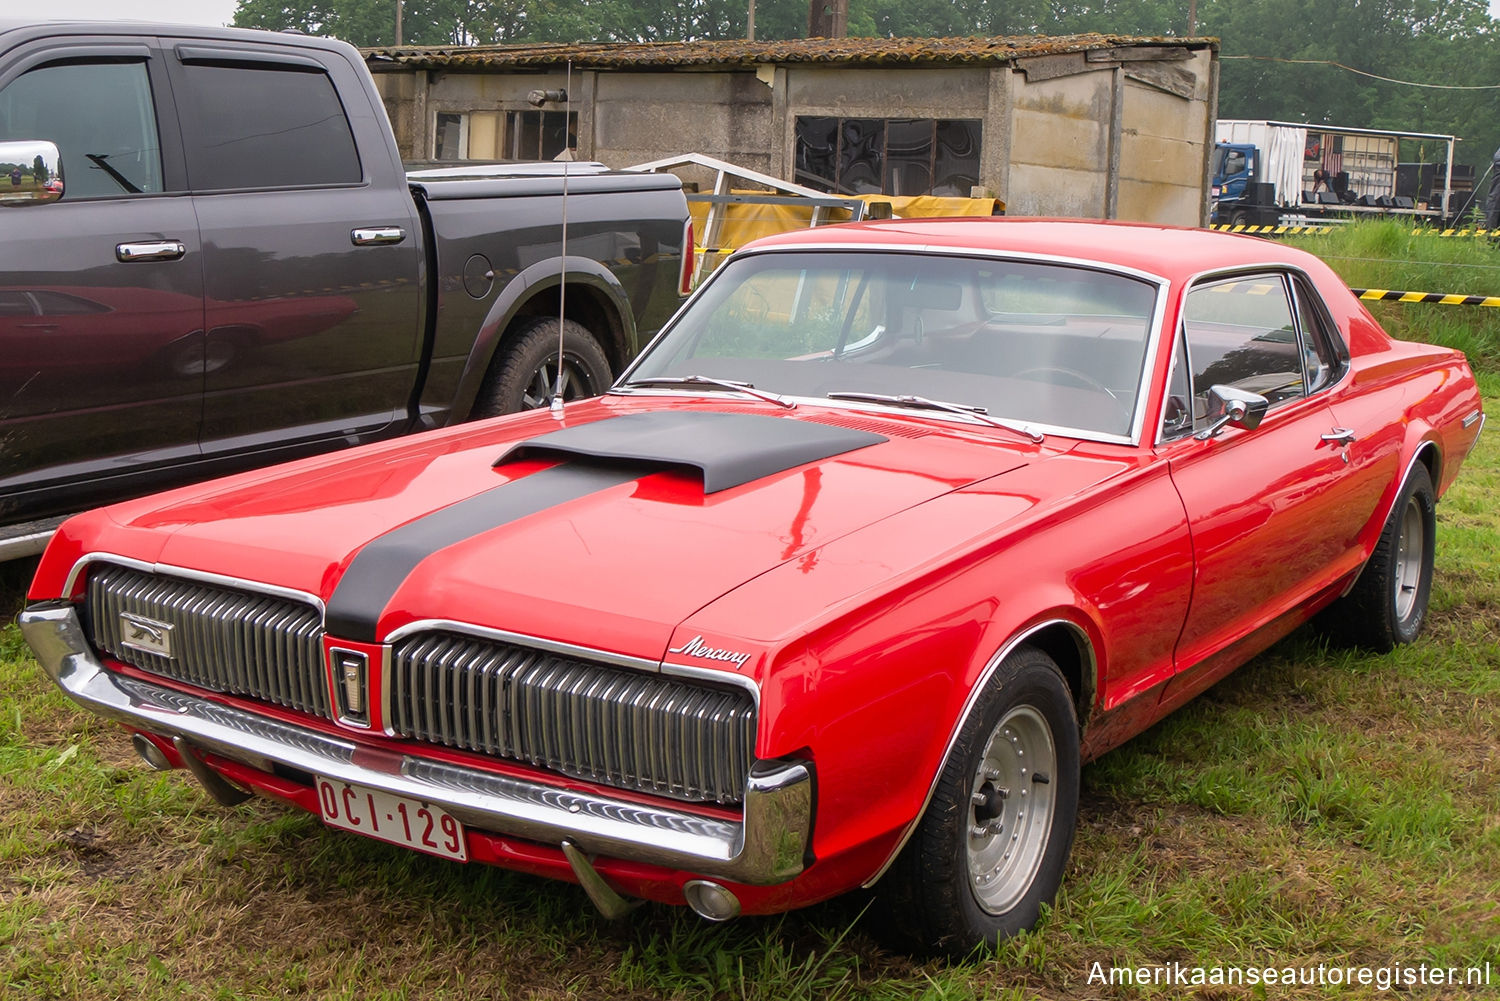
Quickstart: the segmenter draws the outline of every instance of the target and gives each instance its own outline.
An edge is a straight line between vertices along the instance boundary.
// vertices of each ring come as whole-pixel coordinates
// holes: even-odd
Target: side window
[[[1279,275],[1260,275],[1213,282],[1193,288],[1187,295],[1183,312],[1192,381],[1195,421],[1201,425],[1209,388],[1219,383],[1266,396],[1273,408],[1306,395],[1304,361],[1285,280]]]
[[[29,70],[0,91],[0,140],[48,140],[57,145],[61,157],[66,199],[131,195],[163,191],[163,178],[157,120],[145,61],[62,62]]]
[[[180,99],[190,184],[197,191],[254,188],[298,187],[357,183],[363,178],[352,133],[331,79],[321,71],[279,67],[189,63],[183,66],[187,92]]]
[[[1228,177],[1245,172],[1247,168],[1246,155],[1240,150],[1231,150],[1226,156],[1223,176]]]
[[[1307,282],[1299,277],[1294,280],[1294,288],[1303,340],[1302,349],[1307,390],[1310,395],[1338,381],[1344,371],[1345,352],[1338,350],[1342,342],[1320,301]]]

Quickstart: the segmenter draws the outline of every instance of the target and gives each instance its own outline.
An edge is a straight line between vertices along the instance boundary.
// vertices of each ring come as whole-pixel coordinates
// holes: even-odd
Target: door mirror
[[[1196,434],[1195,439],[1204,440],[1215,437],[1227,424],[1250,431],[1258,426],[1271,405],[1266,397],[1226,385],[1215,385],[1209,388],[1205,418],[1210,421],[1208,426]]]
[[[0,206],[17,206],[50,203],[61,199],[64,189],[60,153],[55,143],[41,140],[0,141]]]

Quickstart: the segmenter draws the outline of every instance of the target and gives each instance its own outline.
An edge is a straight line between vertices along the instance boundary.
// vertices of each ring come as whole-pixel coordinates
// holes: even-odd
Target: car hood
[[[303,591],[326,603],[329,634],[354,641],[378,641],[412,623],[461,622],[653,660],[661,660],[676,625],[717,598],[799,555],[939,496],[1030,463],[1044,448],[999,432],[925,420],[895,421],[835,410],[718,409],[609,398],[571,407],[561,423],[545,413],[521,415],[263,472],[106,509],[118,538],[85,539],[82,545],[160,564]]]

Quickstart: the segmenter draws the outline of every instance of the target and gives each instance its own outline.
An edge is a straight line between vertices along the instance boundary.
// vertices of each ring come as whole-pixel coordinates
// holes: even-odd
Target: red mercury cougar
[[[1327,265],[1262,239],[1149,226],[1002,219],[875,223],[812,230],[753,243],[720,268],[606,396],[276,467],[106,508],[67,521],[42,560],[21,625],[47,674],[75,701],[131,729],[139,754],[155,768],[186,768],[222,803],[265,795],[318,814],[327,825],[465,863],[489,863],[579,883],[607,915],[644,900],[685,904],[710,921],[801,907],[862,886],[874,888],[895,935],[911,948],[957,955],[1030,927],[1062,878],[1075,827],[1081,765],[1138,733],[1301,624],[1315,618],[1338,639],[1383,651],[1420,636],[1432,581],[1436,505],[1479,436],[1484,418],[1472,373],[1459,352],[1390,339]]]

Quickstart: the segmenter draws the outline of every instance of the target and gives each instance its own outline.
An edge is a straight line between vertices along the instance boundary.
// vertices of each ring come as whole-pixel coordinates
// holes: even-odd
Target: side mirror
[[[64,189],[60,152],[55,143],[41,140],[0,141],[0,206],[18,206],[50,203],[61,199]]]
[[[1215,436],[1228,424],[1251,431],[1258,426],[1269,408],[1269,402],[1266,397],[1225,385],[1214,385],[1209,390],[1205,417],[1212,423],[1193,437],[1199,440],[1206,440]]]

